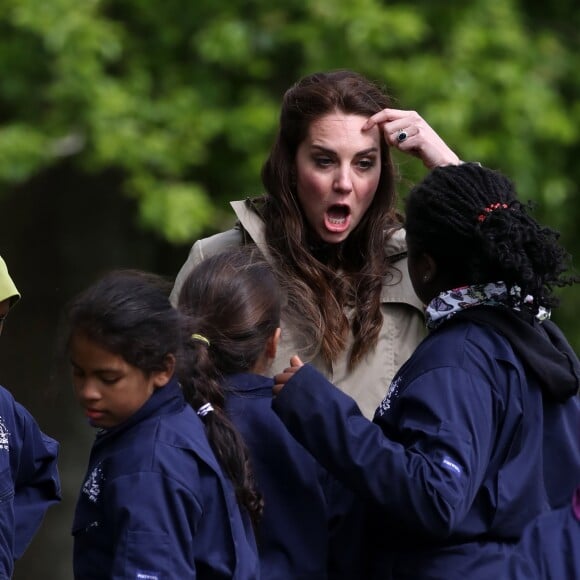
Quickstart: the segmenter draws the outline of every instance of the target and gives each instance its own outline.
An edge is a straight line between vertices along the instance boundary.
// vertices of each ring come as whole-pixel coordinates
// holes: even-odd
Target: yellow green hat
[[[20,294],[10,276],[5,262],[0,255],[0,302],[1,302],[7,299],[11,299],[10,306],[11,308],[20,298]]]

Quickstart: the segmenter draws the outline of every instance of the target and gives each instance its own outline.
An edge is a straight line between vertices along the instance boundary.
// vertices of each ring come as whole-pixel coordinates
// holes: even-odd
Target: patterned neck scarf
[[[529,304],[534,301],[530,295],[521,300],[521,289],[517,286],[513,286],[509,292],[505,282],[499,282],[466,286],[442,292],[430,302],[426,309],[426,321],[428,329],[433,329],[458,312],[471,307],[483,305],[488,306],[501,306],[512,308],[517,311],[522,310],[518,304]],[[550,318],[550,311],[540,306],[536,318],[540,321]]]

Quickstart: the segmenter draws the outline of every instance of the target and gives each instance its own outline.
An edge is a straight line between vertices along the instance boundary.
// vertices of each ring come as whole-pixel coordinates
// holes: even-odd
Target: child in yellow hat
[[[0,255],[0,334],[1,334],[4,322],[9,311],[14,304],[20,299],[20,295],[8,272],[6,264],[2,257]]]
[[[60,483],[57,468],[58,443],[43,433],[34,419],[26,409],[16,401],[8,390],[0,385],[0,473],[2,477],[0,481],[0,578],[12,578],[14,561],[22,555],[38,529],[48,506],[60,500]],[[9,310],[20,299],[20,295],[8,272],[5,261],[0,256],[0,333]]]

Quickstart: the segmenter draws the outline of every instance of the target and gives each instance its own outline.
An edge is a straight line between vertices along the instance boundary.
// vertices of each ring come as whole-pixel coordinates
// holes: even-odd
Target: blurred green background
[[[300,75],[320,70],[349,67],[385,85],[399,108],[418,110],[464,160],[475,160],[508,173],[518,184],[521,198],[535,200],[537,218],[561,231],[563,242],[574,256],[580,255],[580,73],[580,8],[575,1],[471,1],[287,0],[283,3],[261,0],[42,0],[0,0],[0,249],[24,297],[10,317],[0,343],[0,380],[32,411],[45,431],[62,441],[61,461],[64,501],[50,512],[40,533],[16,570],[16,578],[72,579],[70,522],[93,434],[77,411],[66,375],[56,367],[58,319],[64,304],[103,271],[115,267],[145,268],[173,278],[196,238],[232,225],[228,201],[262,193],[259,172],[275,133],[281,95]],[[575,288],[561,290],[562,306],[553,316],[579,351],[580,329],[575,316],[580,310],[580,295]],[[399,187],[401,196],[426,172],[418,161],[397,155],[402,177]]]

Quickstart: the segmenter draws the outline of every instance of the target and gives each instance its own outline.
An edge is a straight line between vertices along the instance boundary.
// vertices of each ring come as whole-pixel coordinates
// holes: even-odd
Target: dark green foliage
[[[578,6],[566,0],[551,4],[515,2],[384,2],[380,0],[314,0],[307,3],[290,0],[282,4],[263,0],[189,1],[113,0],[0,0],[0,68],[0,182],[2,194],[66,158],[89,175],[113,169],[123,174],[123,191],[138,201],[140,223],[175,244],[190,242],[201,234],[223,226],[227,200],[260,193],[259,170],[274,136],[281,94],[299,75],[321,69],[350,67],[385,84],[401,107],[418,110],[465,159],[476,159],[513,177],[523,198],[538,201],[538,217],[563,233],[565,245],[577,256],[580,252],[578,184],[580,180],[580,132]],[[397,156],[402,173],[401,194],[425,172],[418,161]],[[566,289],[562,309],[562,324],[580,310],[578,292]]]

